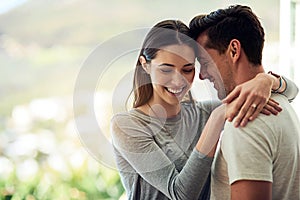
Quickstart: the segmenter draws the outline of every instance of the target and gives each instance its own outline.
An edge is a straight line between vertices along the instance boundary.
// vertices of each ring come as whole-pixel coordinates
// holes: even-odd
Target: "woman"
[[[152,28],[146,37],[141,50],[135,71],[134,80],[134,100],[133,109],[127,112],[116,114],[112,120],[112,133],[118,169],[129,200],[130,199],[209,199],[209,180],[210,169],[217,142],[226,119],[234,113],[237,102],[222,105],[218,102],[195,102],[191,99],[183,102],[182,100],[189,91],[195,74],[195,57],[197,50],[197,45],[189,36],[189,28],[180,21],[167,20],[159,23]],[[266,78],[252,81],[253,88],[264,85],[265,88],[269,88],[266,95],[268,99],[272,86],[271,78]],[[273,102],[269,101],[271,111],[278,108]]]

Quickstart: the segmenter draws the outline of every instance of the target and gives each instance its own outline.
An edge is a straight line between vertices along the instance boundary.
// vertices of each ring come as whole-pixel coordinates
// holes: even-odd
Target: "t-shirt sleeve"
[[[112,124],[111,128],[114,146],[122,156],[140,176],[171,199],[197,199],[206,181],[209,174],[212,161],[212,158],[203,157],[201,154],[194,149],[182,170],[178,172],[173,164],[155,142],[149,131],[150,127],[127,115],[128,116],[115,116],[110,123]],[[122,168],[122,170],[126,170],[126,168]]]
[[[252,180],[267,181],[272,182],[272,171],[273,153],[276,143],[271,130],[261,119],[258,118],[253,122],[248,123],[246,127],[235,128],[232,123],[226,122],[221,140],[221,150],[224,158],[227,164],[228,173],[230,185],[236,181],[241,180]]]

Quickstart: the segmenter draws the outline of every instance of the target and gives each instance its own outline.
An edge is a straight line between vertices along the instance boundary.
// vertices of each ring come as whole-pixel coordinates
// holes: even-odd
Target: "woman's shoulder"
[[[140,137],[147,137],[151,136],[148,132],[148,126],[149,122],[147,120],[147,115],[136,109],[132,109],[132,110],[117,113],[112,117],[111,122],[111,130],[113,138],[127,138],[131,137],[135,138]]]
[[[121,112],[114,114],[111,120],[112,125],[113,124],[124,125],[128,126],[129,125],[139,124],[140,122],[144,121],[149,117],[137,109],[132,109],[130,110]]]
[[[124,112],[120,112],[113,114],[112,120],[117,120],[126,119],[130,117],[130,115],[129,111],[122,111]]]

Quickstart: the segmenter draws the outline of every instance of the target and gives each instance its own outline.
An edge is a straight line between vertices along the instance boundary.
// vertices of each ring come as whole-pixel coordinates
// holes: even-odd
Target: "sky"
[[[10,10],[26,2],[28,0],[1,0],[0,3],[0,14],[2,14],[9,11]]]

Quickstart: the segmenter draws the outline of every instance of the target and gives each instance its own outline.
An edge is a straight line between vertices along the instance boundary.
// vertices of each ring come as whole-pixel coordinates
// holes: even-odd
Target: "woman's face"
[[[153,88],[153,97],[154,103],[162,104],[176,105],[182,100],[184,96],[190,88],[195,74],[195,55],[194,50],[190,47],[186,45],[172,45],[161,48],[157,53],[156,57],[153,60],[152,58],[148,72],[151,77]]]

